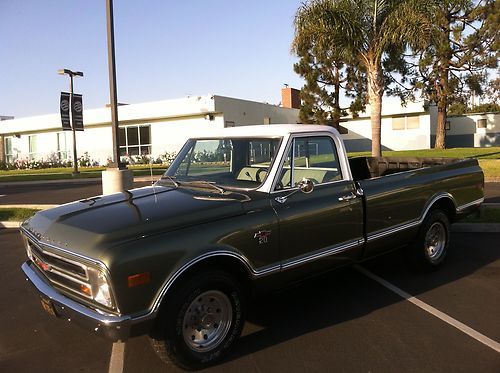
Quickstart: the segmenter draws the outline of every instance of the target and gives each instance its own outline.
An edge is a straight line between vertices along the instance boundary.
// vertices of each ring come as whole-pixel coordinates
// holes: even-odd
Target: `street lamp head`
[[[58,72],[58,74],[63,75],[68,74],[66,75],[74,76],[78,76],[83,77],[83,72],[79,71],[74,71],[67,69],[59,69]]]

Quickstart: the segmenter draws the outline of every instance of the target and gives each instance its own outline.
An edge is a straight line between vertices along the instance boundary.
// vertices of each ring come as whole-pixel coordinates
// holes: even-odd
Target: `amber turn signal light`
[[[91,287],[88,285],[80,284],[80,291],[84,294],[90,297],[92,296],[92,294]]]
[[[128,288],[133,287],[145,284],[150,282],[150,274],[149,272],[146,272],[142,273],[128,276]]]

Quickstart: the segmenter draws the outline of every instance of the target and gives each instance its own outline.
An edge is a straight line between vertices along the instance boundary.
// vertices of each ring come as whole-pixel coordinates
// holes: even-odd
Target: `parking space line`
[[[110,359],[109,369],[108,372],[111,373],[122,373],[123,371],[124,365],[124,361],[125,343],[121,342],[120,342],[113,343]]]
[[[457,320],[422,301],[392,284],[380,277],[358,265],[354,265],[355,269],[408,301],[420,308],[445,322],[494,350],[500,353],[500,344]]]

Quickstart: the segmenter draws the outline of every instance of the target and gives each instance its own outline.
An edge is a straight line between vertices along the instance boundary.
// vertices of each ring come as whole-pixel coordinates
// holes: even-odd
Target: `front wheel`
[[[440,210],[434,210],[429,213],[423,222],[416,240],[409,249],[408,256],[411,264],[415,269],[427,271],[431,271],[437,268],[442,264],[446,257],[449,243],[450,231],[450,224],[447,215]]]
[[[171,362],[185,369],[199,369],[210,365],[218,361],[228,352],[240,335],[244,322],[245,301],[242,289],[238,282],[228,274],[218,271],[206,271],[187,280],[169,296],[167,294],[165,307],[162,311],[152,332],[150,338],[153,348],[160,358],[167,363]]]

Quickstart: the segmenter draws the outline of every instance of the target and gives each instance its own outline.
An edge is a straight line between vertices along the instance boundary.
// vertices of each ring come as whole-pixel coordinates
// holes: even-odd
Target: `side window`
[[[276,189],[285,189],[291,186],[295,187],[304,178],[310,179],[315,184],[327,183],[342,179],[337,150],[335,144],[331,138],[326,136],[317,137],[296,138],[284,163],[281,173],[281,179],[278,183]]]

